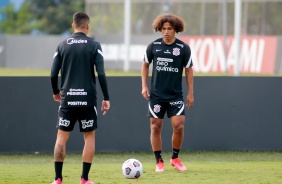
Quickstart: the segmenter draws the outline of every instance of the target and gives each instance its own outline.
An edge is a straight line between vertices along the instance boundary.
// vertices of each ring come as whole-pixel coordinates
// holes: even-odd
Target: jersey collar
[[[86,36],[86,34],[82,32],[76,32],[72,34],[75,35],[82,35]]]

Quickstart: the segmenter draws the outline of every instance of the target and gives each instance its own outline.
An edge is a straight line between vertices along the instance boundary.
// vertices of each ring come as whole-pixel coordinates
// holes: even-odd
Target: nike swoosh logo
[[[157,48],[156,52],[158,52],[162,50],[163,49],[158,50]]]

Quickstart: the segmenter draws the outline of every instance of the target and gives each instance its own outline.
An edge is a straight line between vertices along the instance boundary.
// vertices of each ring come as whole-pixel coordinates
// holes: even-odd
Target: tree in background
[[[71,28],[72,16],[75,12],[80,11],[84,11],[84,0],[50,0],[46,1],[38,0],[25,0],[25,1],[30,3],[31,5],[31,12],[30,12],[35,19],[36,21],[35,25],[38,30],[43,33],[48,34],[56,34],[71,33]]]
[[[228,1],[225,8],[221,0],[211,2],[209,1],[182,1],[178,3],[171,1],[156,0],[151,2],[147,1],[142,2],[140,1],[132,1],[131,8],[132,14],[131,16],[132,34],[151,34],[154,32],[152,28],[152,22],[157,15],[164,13],[171,13],[176,14],[183,18],[186,24],[186,31],[181,34],[196,35],[220,35],[225,34],[230,35],[234,34],[234,16],[235,7],[234,2]],[[282,1],[272,1],[262,0],[251,2],[245,1],[242,5],[242,31],[244,35],[282,35],[282,26],[281,22],[282,10]],[[124,3],[118,3],[122,1],[115,1],[112,3],[104,2],[101,0],[95,1],[88,1],[86,6],[91,19],[95,21],[91,34],[98,35],[118,34],[122,35],[124,27],[123,23],[124,19]],[[224,9],[226,10],[226,16],[222,18]],[[224,19],[227,22],[223,22]]]
[[[21,6],[18,11],[16,11],[13,4],[11,3],[6,7],[2,9],[3,20],[0,23],[0,31],[4,34],[29,34],[33,33],[48,34],[62,34],[66,33],[68,34],[72,32],[71,28],[72,16],[75,12],[80,11],[84,11],[84,0],[50,0],[46,1],[38,0],[25,0]]]
[[[7,34],[29,34],[34,28],[34,22],[32,16],[29,12],[30,8],[30,4],[25,2],[24,2],[19,10],[15,10],[15,7],[13,3],[11,3],[6,7],[2,8],[1,12],[3,16],[2,20],[0,23],[0,33]]]
[[[7,7],[1,9],[0,33],[7,34],[69,34],[72,32],[71,28],[72,14],[78,11],[87,11],[91,19],[91,23],[90,34],[95,35],[99,35],[116,34],[123,35],[124,23],[124,3],[106,3],[101,0],[94,3],[85,5],[85,0],[24,0],[20,8],[17,11],[11,2]],[[197,35],[223,35],[223,30],[222,7],[221,3],[204,3],[200,1],[196,3],[167,3],[162,0],[157,0],[150,3],[132,3],[132,13],[131,22],[133,34],[150,34],[154,33],[152,26],[152,22],[157,15],[168,12],[176,14],[183,18],[186,23],[186,31],[182,34]],[[242,30],[244,35],[282,35],[282,26],[281,22],[282,10],[282,1],[272,2],[265,1],[259,2],[244,2],[242,8]],[[234,35],[234,3],[227,3],[226,11],[226,25],[227,35]]]

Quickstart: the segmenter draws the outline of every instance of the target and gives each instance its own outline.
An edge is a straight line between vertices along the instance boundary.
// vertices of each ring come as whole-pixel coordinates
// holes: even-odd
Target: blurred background
[[[282,150],[282,126],[281,121],[282,117],[281,78],[275,76],[282,76],[282,0],[130,0],[0,0],[0,76],[11,76],[12,71],[16,71],[30,69],[40,71],[38,76],[49,76],[54,54],[58,44],[72,34],[71,26],[73,14],[79,10],[88,13],[91,19],[89,36],[100,42],[102,46],[107,76],[120,76],[107,79],[110,88],[111,100],[111,109],[107,116],[100,116],[99,133],[97,131],[97,140],[104,140],[97,143],[97,151],[105,152],[135,150],[135,151],[150,150],[150,143],[146,141],[149,136],[147,131],[149,127],[144,125],[147,120],[147,101],[141,97],[140,72],[141,66],[147,45],[163,35],[153,32],[152,23],[158,14],[171,13],[181,16],[186,24],[186,30],[176,36],[191,46],[193,66],[196,75],[194,84],[195,98],[195,106],[188,112],[189,116],[185,132],[187,139],[183,145],[183,150]],[[0,152],[52,152],[55,135],[55,127],[58,104],[53,101],[49,77],[21,77],[35,75],[27,74],[14,74],[19,77],[0,77],[0,86],[4,86],[0,93],[0,125]],[[81,150],[81,135],[76,131],[73,136],[70,151],[77,152]],[[132,144],[128,144],[128,131],[137,130],[131,140]],[[162,134],[167,135],[171,133],[171,126],[165,126]],[[164,136],[164,142],[169,142],[170,136]],[[121,73],[118,75],[108,75],[112,71]],[[163,150],[171,150],[167,143]],[[98,92],[98,99],[102,99],[102,94]],[[31,135],[29,130],[41,130],[45,131],[34,131]],[[187,94],[186,86],[182,93]],[[119,129],[121,124],[126,128]],[[12,128],[13,134],[9,133]]]
[[[0,0],[0,68],[22,68],[49,69],[52,62],[52,57],[58,43],[68,36],[72,34],[71,26],[73,12],[82,11],[88,13],[91,19],[91,29],[89,35],[101,43],[105,58],[105,67],[109,70],[136,71],[140,70],[146,47],[152,41],[162,36],[160,33],[155,33],[152,27],[152,22],[159,14],[172,13],[182,17],[186,25],[185,31],[176,37],[188,43],[192,49],[195,74],[212,74],[218,75],[229,74],[237,76],[245,74],[282,75],[282,56],[280,51],[282,47],[282,10],[282,0],[50,0],[46,1],[38,0]]]

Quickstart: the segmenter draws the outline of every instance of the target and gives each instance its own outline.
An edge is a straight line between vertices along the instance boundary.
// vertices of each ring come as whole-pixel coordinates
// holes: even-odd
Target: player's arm
[[[186,106],[188,106],[188,109],[191,109],[194,104],[194,87],[193,89],[194,83],[193,70],[192,66],[188,68],[185,68],[186,84],[187,82],[188,90],[188,94],[186,100]]]
[[[185,65],[185,72],[186,82],[188,89],[188,94],[186,98],[186,107],[187,105],[189,110],[190,109],[193,107],[194,103],[194,83],[193,70],[192,66],[193,66],[191,50],[189,46],[187,45],[186,44],[185,57],[184,55]]]
[[[142,91],[141,93],[144,98],[148,100],[149,96],[150,96],[147,84],[148,77],[149,71],[149,63],[147,63],[144,61],[142,65],[141,71],[142,87]]]
[[[144,58],[141,69],[141,73],[142,87],[142,91],[141,93],[143,97],[147,100],[149,99],[150,93],[149,95],[149,90],[147,84],[148,77],[149,73],[149,66],[153,58],[152,48],[152,44],[148,45],[148,46],[146,50],[146,54],[145,52]]]
[[[104,66],[104,62],[102,49],[100,45],[100,43],[97,48],[97,49],[95,57],[95,62],[94,62],[96,67],[96,71],[98,75],[98,78],[99,82],[104,98],[103,102],[102,100],[101,111],[103,111],[104,116],[109,109],[110,109],[110,105],[108,89],[106,76]]]
[[[61,94],[58,85],[58,78],[59,72],[61,68],[61,58],[59,52],[59,50],[58,47],[53,57],[53,64],[52,64],[50,76],[51,80],[51,84],[53,91],[53,99],[58,102],[62,101],[61,100]]]

